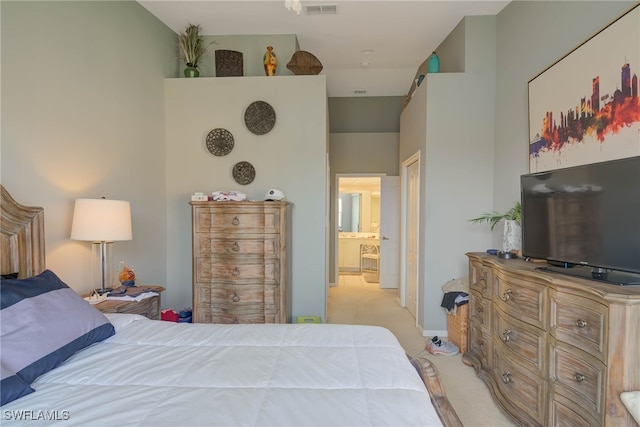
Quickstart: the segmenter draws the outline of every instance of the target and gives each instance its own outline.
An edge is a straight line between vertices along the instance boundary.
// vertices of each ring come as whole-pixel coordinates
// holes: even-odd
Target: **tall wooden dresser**
[[[211,202],[190,202],[192,209],[193,255],[193,321],[197,323],[284,323],[288,322],[290,298],[290,246],[291,203],[280,201],[250,202],[215,201]]]
[[[517,260],[504,260],[482,253],[469,253],[470,302],[469,351],[462,356],[464,362],[475,367],[480,377],[488,386],[496,402],[521,424],[528,426],[637,426],[620,399],[620,392],[640,389],[640,286],[619,286],[538,270],[539,264]]]

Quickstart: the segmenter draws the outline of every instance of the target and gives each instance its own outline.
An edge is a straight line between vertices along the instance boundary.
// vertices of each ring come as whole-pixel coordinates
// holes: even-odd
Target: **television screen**
[[[640,156],[628,158],[524,175],[521,175],[521,183],[523,253],[524,257],[541,258],[569,265],[580,265],[640,274]]]

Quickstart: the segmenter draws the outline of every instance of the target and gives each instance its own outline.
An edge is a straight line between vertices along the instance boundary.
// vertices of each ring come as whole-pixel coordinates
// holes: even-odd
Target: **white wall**
[[[494,100],[495,78],[495,16],[465,18],[463,27],[459,26],[458,31],[464,29],[467,71],[463,73],[447,73],[427,74],[422,84],[416,89],[410,102],[401,115],[400,162],[406,160],[419,150],[421,159],[420,172],[420,190],[418,302],[417,320],[428,336],[446,330],[446,312],[440,306],[442,299],[442,286],[449,280],[465,276],[468,270],[465,252],[486,248],[490,237],[487,231],[478,228],[468,222],[479,206],[490,206],[492,201]],[[469,51],[481,49],[485,54],[481,57],[473,57]]]
[[[140,282],[166,284],[166,237],[163,85],[165,78],[177,75],[175,34],[135,2],[11,2],[3,1],[1,5],[2,73],[1,182],[19,203],[44,207],[47,266],[80,294],[91,290],[91,243],[69,240],[74,200],[78,198],[109,198],[130,200],[132,209],[133,241],[114,243],[114,262],[125,260],[134,268]]]
[[[326,152],[327,124],[325,75],[314,76],[238,77],[186,79],[168,79],[165,83],[165,99],[167,250],[167,303],[175,309],[191,305],[192,269],[190,195],[197,190],[207,193],[220,190],[236,190],[244,192],[251,200],[263,200],[267,189],[276,188],[284,192],[287,200],[293,203],[292,246],[292,266],[293,318],[299,315],[318,315],[326,319],[326,229],[325,225],[326,199]],[[244,125],[244,112],[248,105],[257,100],[267,101],[276,111],[275,127],[265,135],[254,135]],[[205,143],[208,132],[216,128],[224,128],[232,133],[235,143],[233,150],[226,156],[213,156],[207,149]],[[248,161],[256,168],[256,178],[250,185],[239,185],[232,178],[232,166],[239,161]]]
[[[331,167],[330,176],[331,184],[330,201],[329,246],[329,275],[333,284],[337,278],[335,264],[335,252],[336,244],[334,232],[337,228],[335,200],[335,190],[334,186],[336,174],[385,174],[389,176],[398,176],[398,152],[399,134],[395,132],[387,132],[365,133],[356,132],[352,133],[330,133],[330,163]]]

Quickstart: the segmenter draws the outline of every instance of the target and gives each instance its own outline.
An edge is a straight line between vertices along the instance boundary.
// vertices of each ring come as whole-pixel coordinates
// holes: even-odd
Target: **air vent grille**
[[[308,5],[304,7],[307,15],[333,15],[337,14],[337,5]]]

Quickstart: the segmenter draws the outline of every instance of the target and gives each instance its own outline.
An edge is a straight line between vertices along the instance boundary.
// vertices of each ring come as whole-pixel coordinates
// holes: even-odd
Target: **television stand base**
[[[553,265],[547,265],[549,266],[535,268],[536,270],[567,275],[616,285],[625,286],[640,285],[640,275],[636,274],[613,270],[606,270],[576,265],[569,268]]]

